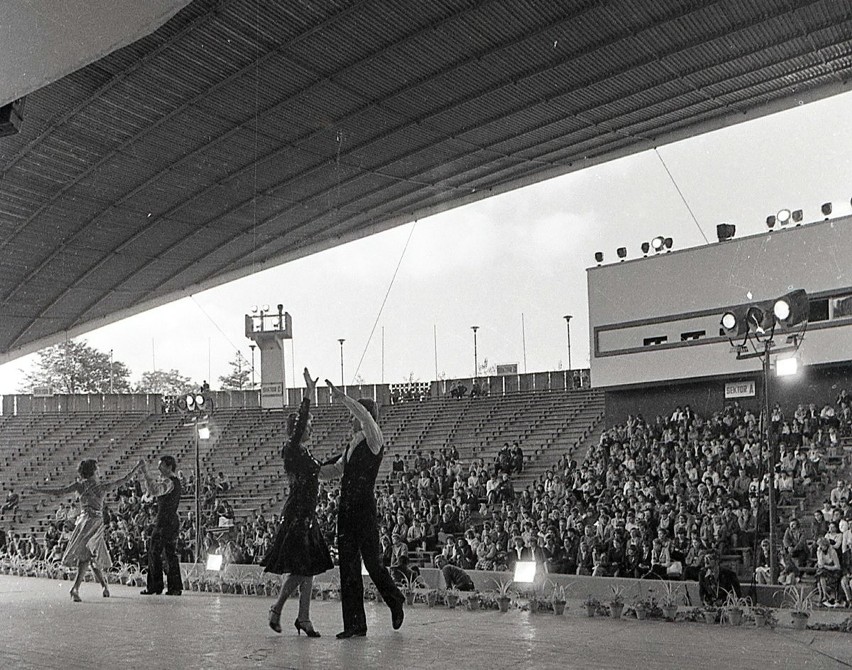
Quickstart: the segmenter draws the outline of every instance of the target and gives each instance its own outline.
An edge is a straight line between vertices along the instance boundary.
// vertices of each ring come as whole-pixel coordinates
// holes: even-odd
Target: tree
[[[109,393],[111,388],[114,393],[126,393],[130,391],[129,377],[130,372],[127,366],[120,361],[112,360],[109,352],[102,352],[89,346],[85,341],[69,341],[40,351],[37,360],[32,370],[24,376],[21,392],[31,392],[34,387],[48,387],[55,393],[73,394],[82,393]]]
[[[190,378],[182,375],[177,369],[172,369],[167,371],[163,370],[148,371],[143,373],[140,381],[134,388],[135,392],[142,393],[157,393],[165,395],[182,395],[196,390],[197,385],[192,383]]]
[[[248,360],[238,351],[236,351],[234,358],[229,364],[231,368],[230,374],[219,377],[219,381],[223,390],[241,390],[250,388],[250,384],[251,366]]]

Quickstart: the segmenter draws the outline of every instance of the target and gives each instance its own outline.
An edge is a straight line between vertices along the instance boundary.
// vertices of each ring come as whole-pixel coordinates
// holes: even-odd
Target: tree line
[[[69,341],[39,351],[32,367],[25,375],[19,389],[20,393],[31,393],[35,389],[42,388],[58,394],[113,393],[154,393],[166,395],[179,395],[197,390],[202,386],[176,369],[145,371],[137,382],[131,383],[131,371],[125,363],[114,359],[110,352],[104,352],[90,346],[84,341]],[[251,366],[238,350],[230,364],[231,373],[218,377],[221,390],[249,390],[251,386]]]

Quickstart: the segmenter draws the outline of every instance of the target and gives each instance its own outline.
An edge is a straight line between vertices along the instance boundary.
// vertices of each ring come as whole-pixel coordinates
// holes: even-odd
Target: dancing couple
[[[375,402],[370,399],[352,400],[326,379],[334,399],[343,403],[352,415],[353,438],[341,455],[322,465],[312,457],[307,447],[311,434],[310,402],[315,393],[316,381],[305,367],[306,393],[297,415],[290,415],[288,422],[289,439],[281,452],[290,481],[290,491],[284,506],[275,540],[261,563],[269,573],[289,573],[269,614],[269,626],[277,632],[281,632],[280,617],[283,604],[296,588],[300,588],[299,614],[294,624],[298,632],[305,631],[310,637],[320,637],[310,622],[309,610],[313,577],[334,567],[316,516],[318,478],[341,478],[340,504],[338,510],[338,545],[340,564],[341,596],[344,630],[337,635],[338,639],[366,636],[367,628],[363,600],[362,561],[379,592],[391,611],[393,629],[399,629],[404,619],[403,596],[383,564],[381,558],[374,487],[384,450],[384,439],[377,423],[378,411]]]

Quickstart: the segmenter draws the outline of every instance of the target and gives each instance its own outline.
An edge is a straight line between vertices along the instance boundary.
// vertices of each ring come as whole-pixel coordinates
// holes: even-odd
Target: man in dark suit
[[[405,598],[393,581],[381,558],[378,533],[377,512],[374,487],[384,451],[383,435],[377,423],[378,408],[372,399],[352,400],[326,379],[334,399],[343,403],[352,414],[353,437],[343,454],[322,466],[321,474],[324,478],[341,477],[341,489],[338,516],[338,548],[344,630],[336,636],[340,639],[366,636],[367,628],[363,600],[363,583],[361,575],[361,560],[392,615],[392,625],[395,630],[401,627],[404,616],[403,605]]]
[[[176,462],[173,456],[165,455],[158,462],[159,479],[147,471],[143,460],[139,461],[145,481],[148,495],[156,499],[157,509],[155,524],[149,539],[147,585],[141,595],[153,595],[162,593],[164,585],[163,572],[166,572],[167,595],[180,596],[182,592],[182,579],[176,545],[180,529],[178,510],[181,493],[181,485],[176,473]]]

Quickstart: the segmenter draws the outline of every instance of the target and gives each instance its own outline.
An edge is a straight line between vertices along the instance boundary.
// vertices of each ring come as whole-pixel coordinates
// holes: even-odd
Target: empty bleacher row
[[[174,454],[185,477],[194,472],[196,432],[192,416],[177,413],[151,414],[136,412],[70,412],[0,416],[0,489],[22,493],[18,508],[0,520],[7,532],[26,532],[31,528],[40,529],[62,501],[39,494],[22,494],[24,487],[49,481],[55,485],[73,482],[80,459],[97,458],[104,479],[121,477],[140,457],[151,463],[164,454]],[[455,445],[463,462],[479,458],[490,464],[503,444],[517,441],[525,451],[528,467],[523,478],[533,480],[567,450],[576,448],[600,424],[605,410],[602,392],[587,390],[519,392],[511,395],[456,399],[447,397],[384,406],[380,418],[389,454],[412,455]],[[233,485],[226,496],[239,520],[257,512],[276,511],[286,494],[286,479],[279,453],[285,439],[286,412],[256,408],[224,408],[209,415],[210,438],[198,442],[202,478],[224,471]],[[313,407],[313,452],[320,460],[340,452],[350,432],[349,414],[342,405],[324,404]],[[390,476],[391,458],[384,459],[379,480]],[[182,510],[193,508],[188,495]]]

